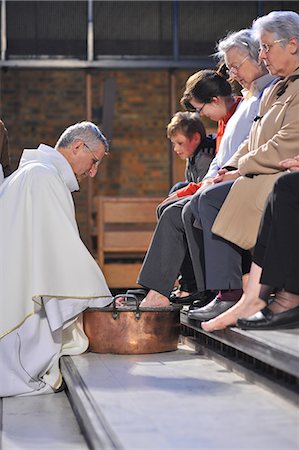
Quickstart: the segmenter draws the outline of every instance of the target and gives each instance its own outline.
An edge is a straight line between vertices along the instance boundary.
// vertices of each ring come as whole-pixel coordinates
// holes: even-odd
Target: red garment
[[[218,122],[218,126],[216,140],[216,153],[218,152],[220,144],[222,138],[228,121],[234,113],[238,105],[242,98],[241,96],[237,96],[239,97],[235,97],[235,101],[234,103],[230,109],[226,114],[224,118],[219,120]]]
[[[238,105],[242,98],[241,96],[237,96],[234,103],[227,113],[224,118],[219,120],[218,123],[217,133],[216,138],[216,153],[218,152],[220,144],[222,138],[228,121],[234,113]],[[187,196],[192,195],[201,187],[202,183],[202,182],[197,183],[191,182],[186,186],[182,188],[177,190],[176,193],[179,198]]]

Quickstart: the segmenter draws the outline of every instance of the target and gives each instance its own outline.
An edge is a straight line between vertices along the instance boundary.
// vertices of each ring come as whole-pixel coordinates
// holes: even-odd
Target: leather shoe
[[[201,295],[198,295],[196,300],[190,305],[189,310],[198,309],[203,307],[209,304],[215,297],[216,293],[214,291],[210,291],[209,290],[199,293]]]
[[[189,310],[188,314],[188,318],[201,321],[206,321],[212,319],[216,317],[227,310],[233,306],[238,302],[234,301],[225,301],[221,300],[217,297],[207,305],[201,308]]]
[[[273,314],[273,312],[266,307],[263,311],[263,317],[258,319],[254,318],[240,319],[237,322],[237,327],[246,330],[253,330],[282,329],[286,329],[295,328],[299,327],[299,306],[277,314]]]
[[[196,292],[184,297],[179,297],[172,293],[169,298],[172,303],[183,305],[190,305],[195,303],[196,302],[201,302],[199,303],[201,304],[196,307],[201,307],[206,305],[214,298],[215,294],[211,291],[206,291],[200,292]]]

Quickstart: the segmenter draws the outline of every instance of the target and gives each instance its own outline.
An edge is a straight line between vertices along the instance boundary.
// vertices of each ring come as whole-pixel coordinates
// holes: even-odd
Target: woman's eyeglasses
[[[260,52],[265,51],[265,53],[268,53],[270,50],[274,45],[274,44],[279,43],[286,40],[286,39],[282,38],[284,39],[281,39],[273,41],[273,43],[269,44],[265,43],[261,43],[261,45],[259,49],[259,53],[262,53]]]

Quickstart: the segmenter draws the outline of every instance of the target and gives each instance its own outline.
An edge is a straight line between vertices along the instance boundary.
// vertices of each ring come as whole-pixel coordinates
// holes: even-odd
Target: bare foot
[[[165,296],[156,291],[152,290],[150,290],[146,296],[142,301],[140,304],[141,307],[166,307],[170,305],[170,303],[169,299]]]
[[[190,293],[186,291],[181,291],[179,288],[177,289],[174,291],[173,290],[173,294],[175,294],[175,296],[179,298],[183,298],[189,296],[190,294]]]
[[[232,307],[215,318],[201,324],[203,330],[211,332],[212,331],[218,330],[235,325],[239,318],[249,317],[262,309],[266,306],[265,302],[259,298],[259,294],[261,286],[259,282],[262,270],[260,266],[256,265],[254,262],[252,263],[245,290],[240,300]]]
[[[210,332],[226,328],[226,327],[235,325],[239,318],[248,317],[256,313],[262,309],[266,306],[264,301],[258,298],[250,298],[244,294],[243,294],[240,300],[232,307],[226,311],[215,318],[201,324],[202,329]]]

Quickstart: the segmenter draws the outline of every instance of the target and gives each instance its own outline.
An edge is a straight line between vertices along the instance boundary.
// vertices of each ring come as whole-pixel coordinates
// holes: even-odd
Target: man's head
[[[71,166],[77,179],[79,182],[84,178],[89,176],[93,177],[97,174],[98,166],[102,159],[109,151],[109,146],[106,138],[96,125],[91,122],[84,121],[68,127],[62,134],[55,145],[56,150],[60,152],[67,160]]]
[[[186,159],[194,154],[196,149],[202,140],[206,137],[206,133],[205,128],[202,122],[197,113],[187,112],[177,112],[172,118],[170,122],[167,127],[167,136],[171,141],[173,145],[173,149],[181,159]]]

